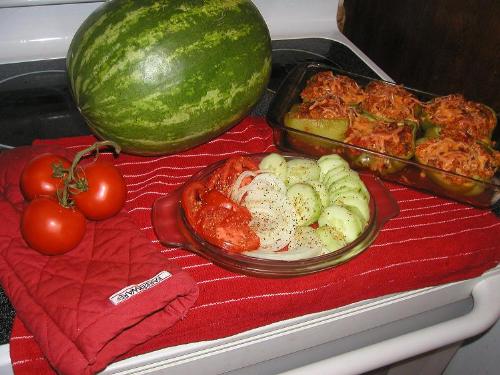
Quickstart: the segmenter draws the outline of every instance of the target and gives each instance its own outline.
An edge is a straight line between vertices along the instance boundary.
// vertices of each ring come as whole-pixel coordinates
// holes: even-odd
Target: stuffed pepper
[[[482,181],[488,182],[492,179],[500,165],[500,152],[494,150],[489,146],[479,142],[473,141],[462,141],[445,136],[435,138],[422,138],[417,143],[415,154],[416,159],[420,164],[428,165],[441,170],[454,173],[455,175],[443,173],[438,171],[425,170],[424,172],[432,181],[448,191],[468,196],[480,194],[484,189]]]
[[[386,122],[370,118],[362,115],[355,116],[348,129],[346,138],[344,142],[383,154],[392,156],[401,159],[408,160],[413,157],[415,149],[415,141],[416,127],[412,123],[404,122]],[[359,168],[368,168],[381,174],[389,174],[394,173],[404,168],[405,162],[396,159],[384,157],[354,149],[349,149],[346,156],[351,160],[353,164]]]
[[[301,95],[302,100],[306,102],[314,101],[325,96],[336,96],[341,98],[347,105],[352,106],[358,105],[365,97],[365,94],[362,88],[358,85],[356,81],[351,78],[344,75],[334,75],[332,71],[322,71],[312,76],[307,82],[306,87],[302,90]]]
[[[364,115],[380,120],[388,122],[398,122],[405,121],[414,124],[418,124],[418,114],[420,110],[420,101],[412,94],[402,86],[388,83],[381,81],[371,81],[365,88],[366,98],[360,103],[360,109]]]
[[[478,140],[487,143],[491,143],[491,139],[497,120],[495,112],[489,107],[483,104],[467,100],[460,93],[436,98],[423,105],[421,120],[422,126],[426,131],[426,137],[435,137],[439,136],[450,137],[462,141]]]
[[[349,119],[351,115],[351,110],[341,98],[333,96],[326,96],[310,102],[305,102],[292,106],[291,110],[284,116],[284,123],[285,127],[302,131],[314,136],[294,134],[289,134],[288,140],[293,146],[303,150],[307,150],[314,155],[320,155],[333,152],[335,146],[330,142],[319,139],[318,136],[340,141],[344,140],[349,123]]]
[[[285,126],[313,134],[336,140],[343,140],[349,123],[350,111],[341,98],[333,96],[321,98],[310,102],[306,102],[293,106],[289,112],[285,116],[284,120]]]
[[[337,75],[330,71],[322,71],[310,77],[300,95],[302,102],[293,106],[283,119],[285,127],[303,131],[313,136],[289,134],[288,141],[293,147],[313,155],[321,155],[334,152],[337,147],[334,143],[322,140],[314,136],[319,136],[339,141],[343,141],[352,115],[357,105],[364,99],[363,89],[352,79],[343,75]]]

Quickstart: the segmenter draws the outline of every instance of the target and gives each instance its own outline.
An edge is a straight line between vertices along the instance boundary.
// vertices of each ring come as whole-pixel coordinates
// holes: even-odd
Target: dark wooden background
[[[462,93],[470,99],[480,101],[493,107],[496,111],[500,111],[500,0],[344,0],[345,21],[343,30],[345,35],[363,51],[397,82],[419,89],[439,94]]]

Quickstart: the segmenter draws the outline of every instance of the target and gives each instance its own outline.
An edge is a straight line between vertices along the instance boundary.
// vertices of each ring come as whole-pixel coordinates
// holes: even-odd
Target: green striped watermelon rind
[[[271,46],[268,29],[256,7],[248,0],[189,1],[115,0],[104,4],[85,21],[75,35],[68,52],[67,65],[70,84],[76,104],[90,127],[99,138],[113,140],[121,146],[124,152],[146,155],[175,153],[203,143],[222,133],[242,119],[259,100],[269,81],[271,70]]]

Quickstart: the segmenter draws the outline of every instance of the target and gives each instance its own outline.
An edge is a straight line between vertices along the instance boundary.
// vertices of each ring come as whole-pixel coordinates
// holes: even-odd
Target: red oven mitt
[[[0,281],[15,309],[18,316],[33,334],[52,366],[61,374],[91,374],[103,369],[117,357],[138,345],[165,331],[185,315],[198,296],[198,288],[190,275],[173,264],[152,245],[150,240],[144,235],[126,212],[122,212],[113,218],[97,222],[88,221],[86,234],[77,248],[61,256],[44,256],[29,248],[23,240],[19,230],[21,214],[25,203],[19,188],[19,178],[24,165],[35,155],[49,150],[67,156],[65,150],[44,146],[33,146],[6,151],[0,154]],[[115,297],[114,304],[109,298],[120,291],[131,298]]]

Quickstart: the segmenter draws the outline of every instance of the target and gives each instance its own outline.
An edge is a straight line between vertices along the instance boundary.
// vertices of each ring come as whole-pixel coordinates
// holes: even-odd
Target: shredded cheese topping
[[[437,98],[424,104],[403,86],[380,81],[372,81],[363,89],[350,77],[335,74],[330,71],[323,71],[311,76],[301,93],[302,103],[296,106],[293,116],[300,118],[323,119],[349,119],[349,125],[344,142],[389,155],[408,159],[415,154],[419,162],[463,176],[489,181],[500,167],[500,152],[484,146],[491,143],[491,136],[497,121],[495,113],[483,104],[467,100],[460,93]],[[415,146],[415,128],[407,122],[420,122],[423,111],[425,120],[439,128],[439,138],[426,140]],[[363,111],[366,116],[359,114],[357,110]]]
[[[500,153],[492,150],[486,150],[484,146],[474,142],[465,142],[447,137],[440,137],[442,138],[429,139],[419,144],[416,148],[416,157],[421,163],[464,176],[487,181],[493,177],[500,163]]]
[[[372,81],[366,86],[365,91],[367,95],[361,104],[361,109],[381,119],[392,121],[401,121],[406,120],[417,121],[416,114],[416,108],[421,102],[402,86],[387,83],[379,81]]]
[[[309,79],[304,89],[301,93],[301,96],[304,101],[313,101],[326,96],[339,96],[343,101],[349,105],[354,105],[358,104],[363,100],[365,96],[364,92],[354,80],[349,77],[342,75],[335,75],[330,71],[324,71],[316,74]]]
[[[414,150],[414,145],[413,128],[410,124],[393,122],[389,123],[379,121],[371,120],[363,116],[356,116],[351,123],[348,129],[345,142],[365,148],[393,156],[405,158],[412,155]]]
[[[444,136],[448,136],[462,141],[466,141],[471,139],[482,140],[489,139],[492,132],[496,124],[496,119],[494,113],[485,106],[479,103],[466,100],[460,93],[437,98],[428,103],[424,106],[425,112],[428,120],[441,127],[440,134]]]
[[[293,115],[299,118],[324,119],[345,119],[349,118],[351,110],[340,97],[330,96],[328,97],[322,97],[316,100],[302,103],[297,107],[297,111]]]

